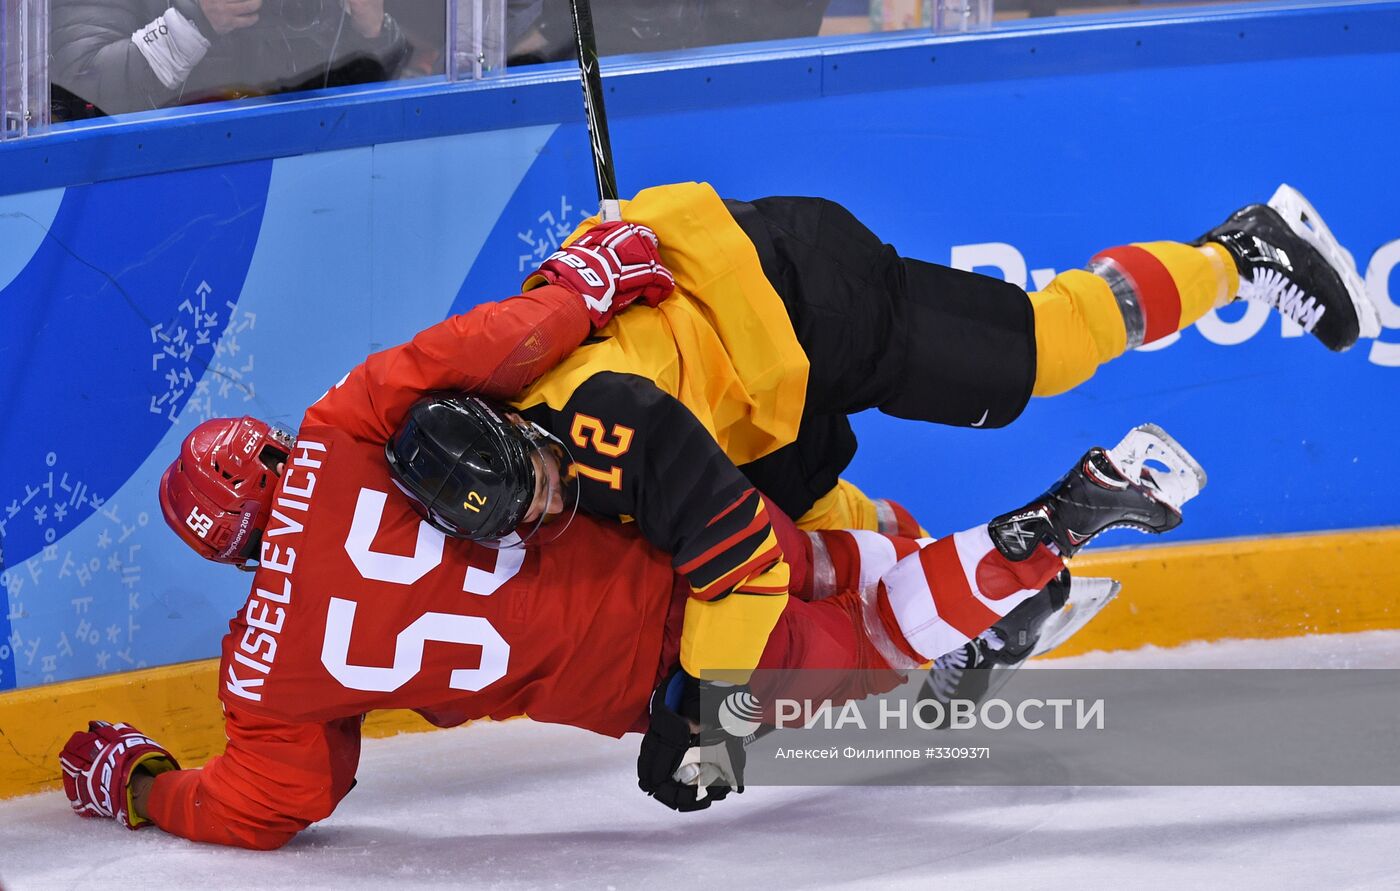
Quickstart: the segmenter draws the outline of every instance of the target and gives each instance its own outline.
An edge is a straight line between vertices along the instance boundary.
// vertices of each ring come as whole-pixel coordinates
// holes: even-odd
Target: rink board
[[[1392,162],[1400,109],[1400,3],[1350,6],[1228,9],[1145,20],[1072,21],[967,38],[790,42],[751,52],[713,51],[678,61],[624,60],[608,69],[613,138],[623,192],[675,180],[707,179],[724,195],[820,194],[843,202],[904,253],[1000,275],[1031,288],[1115,242],[1196,235],[1243,202],[1265,198],[1281,180],[1302,188],[1354,252],[1388,325],[1380,341],[1335,357],[1266,313],[1236,307],[1211,316],[1161,349],[1128,356],[1070,395],[1034,403],[1013,427],[999,431],[934,428],[867,413],[856,420],[864,445],[849,475],[870,493],[900,499],[935,533],[970,527],[1040,491],[1093,442],[1111,443],[1131,425],[1150,419],[1173,431],[1204,463],[1212,481],[1170,543],[1198,570],[1181,599],[1207,589],[1243,599],[1260,589],[1217,540],[1338,530],[1337,542],[1373,540],[1347,531],[1400,525],[1391,464],[1400,418],[1393,409],[1399,377],[1400,175]],[[560,66],[479,86],[408,86],[383,96],[328,96],[52,136],[0,146],[0,387],[8,420],[0,435],[0,528],[8,608],[0,612],[0,691],[209,658],[246,591],[246,578],[191,558],[162,525],[153,491],[184,433],[204,417],[251,412],[288,423],[363,356],[482,300],[506,294],[595,203],[573,73]],[[1357,571],[1336,547],[1304,548],[1307,538],[1277,538],[1300,599],[1288,607],[1354,615],[1358,597],[1334,582]],[[1394,541],[1382,532],[1360,563],[1377,572],[1396,563]],[[1231,637],[1275,633],[1243,621]],[[1131,632],[1104,620],[1108,646]],[[1391,617],[1372,612],[1363,627],[1385,627]]]
[[[1125,582],[1122,593],[1095,621],[1053,653],[1054,659],[1100,650],[1130,650],[1145,646],[1171,647],[1190,642],[1237,638],[1276,638],[1400,628],[1400,608],[1393,593],[1400,588],[1400,530],[1389,529],[1107,550],[1083,555],[1072,564],[1078,574],[1111,576]],[[168,745],[186,767],[197,766],[222,750],[226,739],[217,694],[218,660],[201,661],[29,688],[0,695],[0,729],[13,754],[0,757],[0,798],[39,791],[57,784],[57,755],[71,732],[89,717],[126,720]],[[371,713],[364,729],[371,738],[433,728],[410,711],[383,711]],[[1317,574],[1318,566],[1351,568],[1328,579]]]

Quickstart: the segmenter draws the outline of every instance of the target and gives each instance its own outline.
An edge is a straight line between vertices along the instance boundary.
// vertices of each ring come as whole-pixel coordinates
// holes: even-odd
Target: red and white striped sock
[[[1025,561],[1011,562],[996,549],[984,525],[932,542],[899,561],[879,579],[868,600],[867,632],[893,667],[910,667],[930,661],[972,640],[1046,585],[1065,565],[1060,557],[1042,545]]]

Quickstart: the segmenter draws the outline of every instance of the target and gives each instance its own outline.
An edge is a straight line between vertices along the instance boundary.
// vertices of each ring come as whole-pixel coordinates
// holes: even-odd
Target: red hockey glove
[[[138,767],[152,774],[179,769],[178,763],[168,751],[133,727],[124,723],[112,724],[102,721],[91,721],[87,732],[75,732],[62,750],[60,757],[65,792],[74,811],[82,817],[111,817],[133,831],[150,822],[133,814],[129,787],[131,777]]]
[[[582,297],[595,329],[605,326],[616,313],[640,298],[649,306],[655,306],[671,293],[675,285],[673,275],[660,262],[656,235],[650,228],[636,224],[617,221],[596,225],[574,242],[551,255],[526,281],[523,287],[527,290],[545,283],[564,286]]]

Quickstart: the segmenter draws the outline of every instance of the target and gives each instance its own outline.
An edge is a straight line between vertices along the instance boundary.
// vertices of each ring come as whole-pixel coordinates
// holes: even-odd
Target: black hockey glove
[[[639,788],[669,808],[684,812],[706,809],[715,801],[724,800],[731,790],[742,793],[745,758],[743,738],[731,735],[720,726],[716,713],[702,718],[702,689],[706,686],[677,670],[667,677],[654,691],[650,704],[650,725],[642,740],[637,764]],[[706,710],[716,712],[722,697],[712,689],[703,697]],[[700,727],[699,732],[692,732],[692,722]],[[677,780],[678,771],[687,781]]]

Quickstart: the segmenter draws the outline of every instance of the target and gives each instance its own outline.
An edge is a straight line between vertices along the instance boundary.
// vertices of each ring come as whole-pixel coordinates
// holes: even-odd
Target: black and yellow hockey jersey
[[[634,307],[622,313],[515,401],[523,414],[570,445],[580,486],[581,509],[635,523],[652,544],[672,555],[674,568],[689,580],[693,596],[687,606],[681,653],[682,665],[693,675],[754,668],[787,597],[789,575],[761,497],[738,468],[795,440],[802,414],[809,367],[782,302],[766,278],[754,248],[710,186],[692,183],[650,188],[624,204],[625,219],[652,227],[660,241],[662,258],[677,280],[676,292],[656,308]]]

